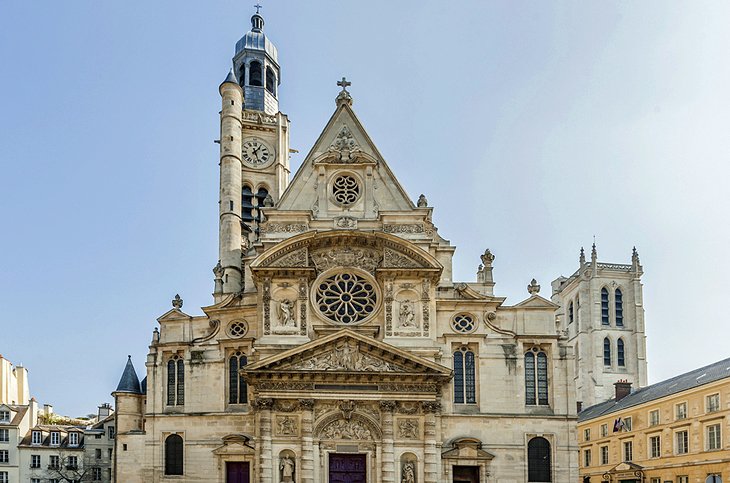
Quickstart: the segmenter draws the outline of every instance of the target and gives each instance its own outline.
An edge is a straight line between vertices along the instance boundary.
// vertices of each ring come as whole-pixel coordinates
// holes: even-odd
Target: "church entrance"
[[[329,483],[366,483],[366,454],[345,454],[331,453],[329,456]]]
[[[479,466],[453,466],[453,483],[480,483],[479,472]]]
[[[226,462],[226,483],[250,483],[250,469],[248,462]]]

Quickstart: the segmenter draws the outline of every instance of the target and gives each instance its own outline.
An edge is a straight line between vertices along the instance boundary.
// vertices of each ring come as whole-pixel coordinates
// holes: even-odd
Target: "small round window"
[[[469,333],[475,330],[476,326],[475,320],[473,316],[469,314],[457,314],[452,320],[451,324],[454,331],[461,333]]]
[[[228,333],[230,337],[234,338],[238,338],[242,337],[246,334],[247,330],[247,326],[245,322],[241,321],[235,321],[229,325],[228,329]]]
[[[360,187],[356,178],[350,175],[341,175],[335,179],[332,185],[332,196],[337,203],[343,206],[347,206],[351,205],[357,201],[360,195]]]
[[[364,320],[374,314],[377,304],[377,295],[374,283],[355,273],[346,273],[331,275],[321,280],[315,287],[315,297],[316,305],[323,316],[333,322],[341,324],[355,324]]]

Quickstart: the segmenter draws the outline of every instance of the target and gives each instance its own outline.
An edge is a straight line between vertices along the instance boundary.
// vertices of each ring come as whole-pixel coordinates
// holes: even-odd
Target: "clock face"
[[[242,151],[242,157],[243,161],[252,166],[257,167],[267,165],[273,158],[272,154],[268,146],[261,141],[255,138],[251,138],[243,142]]]

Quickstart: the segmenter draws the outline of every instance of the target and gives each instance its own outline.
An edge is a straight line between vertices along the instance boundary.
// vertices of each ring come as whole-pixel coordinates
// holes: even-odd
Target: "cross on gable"
[[[348,82],[344,76],[341,81],[337,81],[337,85],[341,87],[342,87],[342,92],[347,92],[347,87],[353,84],[349,81]]]
[[[256,14],[259,14],[260,8],[262,8],[262,6],[261,4],[257,2],[258,3],[253,6],[256,8]]]

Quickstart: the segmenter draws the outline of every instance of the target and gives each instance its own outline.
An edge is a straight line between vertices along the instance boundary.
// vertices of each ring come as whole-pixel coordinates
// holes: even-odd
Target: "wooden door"
[[[366,483],[367,479],[366,464],[366,454],[345,454],[331,453],[329,456],[329,483]]]
[[[250,468],[248,462],[226,462],[226,483],[250,483]]]
[[[480,483],[479,470],[479,466],[453,466],[453,483]]]

